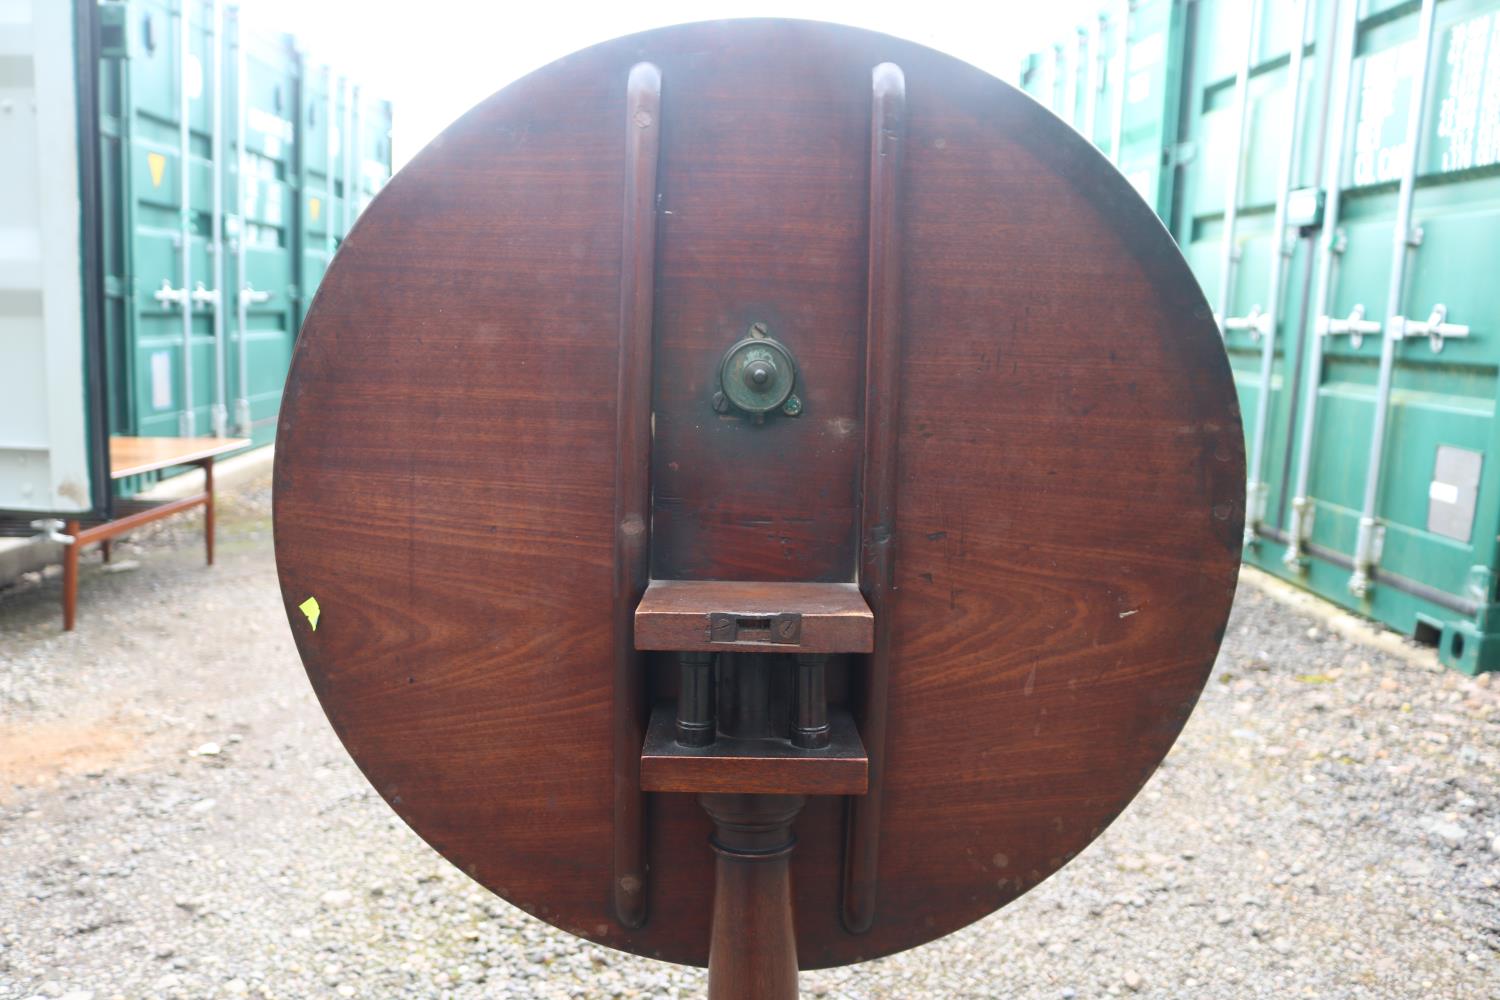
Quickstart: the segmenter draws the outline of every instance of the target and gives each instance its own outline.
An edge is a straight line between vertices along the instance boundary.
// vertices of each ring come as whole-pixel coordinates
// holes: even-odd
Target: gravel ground
[[[329,730],[302,675],[279,604],[269,543],[269,487],[263,478],[224,497],[219,567],[206,572],[192,520],[161,526],[118,548],[113,573],[87,559],[77,632],[60,633],[56,575],[30,579],[0,596],[0,997],[134,998],[143,997],[699,997],[704,974],[580,943],[489,895],[443,862],[400,823],[368,788]],[[1294,605],[1250,580],[1242,589],[1220,661],[1204,698],[1163,768],[1121,819],[1071,865],[1010,908],[936,944],[859,967],[802,974],[805,997],[1500,997],[1500,685],[1445,672],[1428,652]]]

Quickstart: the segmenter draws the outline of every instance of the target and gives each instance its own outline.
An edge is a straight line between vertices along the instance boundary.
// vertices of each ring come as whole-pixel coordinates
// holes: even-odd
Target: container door
[[[1050,106],[1046,88],[1045,57],[1044,53],[1030,53],[1023,59],[1017,86],[1044,106]]]
[[[1167,221],[1172,205],[1183,56],[1190,8],[1183,0],[1114,0],[1086,26],[1070,33],[1063,41],[1024,59],[1020,79],[1022,89],[1074,126],[1110,158],[1157,214]]]
[[[360,121],[356,197],[354,216],[356,220],[391,177],[391,139],[392,111],[390,102],[366,99],[359,106]]]
[[[0,116],[0,188],[7,193],[0,206],[0,304],[0,450],[0,510],[76,514],[93,510],[102,480],[108,479],[91,436],[86,385],[85,297],[81,205],[79,126],[74,5],[35,0],[0,7],[0,57],[11,69],[0,83],[0,98],[10,112]]]
[[[1330,293],[1310,476],[1313,544],[1343,557],[1342,564],[1313,558],[1307,576],[1317,590],[1404,630],[1440,637],[1442,658],[1469,671],[1500,665],[1500,653],[1487,621],[1493,609],[1496,535],[1500,520],[1500,445],[1494,416],[1500,348],[1500,284],[1495,281],[1500,216],[1500,2],[1472,0],[1435,5],[1428,60],[1421,46],[1423,9],[1402,7],[1394,16],[1384,2],[1361,23],[1353,76],[1353,115],[1344,136],[1345,160],[1336,280]],[[1419,101],[1418,147],[1402,280],[1396,284],[1398,221],[1414,94]],[[1358,592],[1351,593],[1349,560],[1356,560],[1373,464],[1374,504],[1369,530],[1370,573]],[[1381,354],[1390,337],[1388,390],[1382,393]],[[1382,408],[1385,429],[1376,463],[1370,461]],[[1425,60],[1428,71],[1425,95],[1420,92]]]
[[[1112,159],[1131,184],[1164,220],[1169,218],[1174,182],[1172,166],[1178,153],[1178,112],[1187,26],[1184,4],[1177,0],[1142,0],[1129,10],[1122,97],[1118,108],[1120,140],[1118,153],[1111,152]]]
[[[296,330],[298,303],[296,264],[298,61],[288,36],[247,34],[237,38],[234,104],[236,121],[237,183],[232,202],[237,214],[231,246],[235,279],[234,350],[230,356],[236,433],[262,445],[272,440]]]
[[[335,182],[343,131],[339,120],[341,109],[337,94],[337,79],[327,67],[316,67],[304,61],[301,70],[301,115],[303,132],[300,138],[301,188],[299,200],[300,232],[297,321],[299,327],[341,237],[336,218],[341,208]]]
[[[1176,235],[1219,320],[1236,380],[1247,437],[1247,527],[1280,525],[1291,498],[1286,488],[1299,361],[1305,341],[1305,297],[1309,283],[1316,218],[1295,218],[1293,192],[1317,185],[1323,145],[1317,139],[1327,95],[1327,57],[1314,43],[1331,5],[1308,0],[1285,4],[1264,0],[1254,8],[1229,0],[1205,0],[1195,5],[1191,67],[1183,105],[1202,112],[1187,116],[1185,137],[1193,152],[1181,168],[1181,200],[1176,213]],[[1247,533],[1247,541],[1259,547],[1262,540]]]
[[[1087,41],[1085,70],[1082,75],[1083,98],[1080,103],[1082,111],[1078,127],[1080,132],[1107,155],[1112,155],[1112,117],[1109,95],[1119,89],[1114,78],[1121,71],[1117,59],[1120,46],[1117,12],[1101,11],[1082,29]]]
[[[210,430],[217,388],[214,323],[217,299],[211,250],[213,230],[212,122],[213,5],[169,0],[132,0],[118,6],[125,33],[124,45],[104,60],[106,116],[101,124],[107,141],[117,144],[120,203],[109,208],[107,240],[117,249],[107,335],[121,371],[115,383],[129,395],[112,408],[112,433],[145,436],[192,435]]]

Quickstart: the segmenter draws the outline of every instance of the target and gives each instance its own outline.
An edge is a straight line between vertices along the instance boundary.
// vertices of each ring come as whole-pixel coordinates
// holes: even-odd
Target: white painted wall
[[[80,212],[72,3],[59,0],[0,0],[0,195],[0,509],[66,512],[88,510],[90,491],[86,415],[80,245]]]

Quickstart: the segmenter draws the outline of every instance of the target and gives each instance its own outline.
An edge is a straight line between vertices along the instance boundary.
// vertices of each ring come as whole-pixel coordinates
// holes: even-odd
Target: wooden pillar
[[[65,533],[75,539],[66,544],[64,551],[63,604],[64,631],[73,631],[76,615],[79,566],[79,552],[80,544],[78,539],[81,529],[80,523],[74,519],[66,522]]]
[[[205,477],[204,489],[206,494],[205,507],[205,529],[206,561],[209,566],[214,564],[215,523],[214,459],[210,457],[203,462]]]
[[[709,961],[709,1000],[794,1000],[798,996],[796,947],[789,874],[789,859],[796,842],[790,826],[805,804],[804,795],[700,794],[699,802],[715,823],[712,845],[717,855],[716,876]]]

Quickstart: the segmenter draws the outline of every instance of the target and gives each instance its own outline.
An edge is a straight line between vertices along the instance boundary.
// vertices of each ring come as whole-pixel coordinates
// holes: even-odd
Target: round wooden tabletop
[[[296,346],[277,440],[274,525],[281,586],[298,647],[329,720],[374,787],[430,845],[506,900],[572,933],[647,956],[703,964],[714,875],[707,817],[688,794],[647,795],[647,919],[627,928],[613,912],[611,613],[627,75],[643,59],[660,68],[662,121],[656,223],[650,572],[657,580],[852,581],[856,578],[865,374],[872,67],[894,62],[908,89],[901,214],[899,420],[887,736],[874,922],[864,934],[844,929],[839,904],[844,798],[813,797],[797,822],[792,872],[798,952],[804,969],[864,960],[937,938],[1014,900],[1076,855],[1131,801],[1176,738],[1209,675],[1234,593],[1243,522],[1244,442],[1230,372],[1209,308],[1166,231],[1121,175],[1078,134],[1015,89],[953,58],[891,37],[816,22],[750,21],[693,24],[622,38],[567,57],[505,88],[456,122],[391,180],[338,251]],[[795,354],[801,415],[755,422],[708,406],[721,358],[758,321]]]

